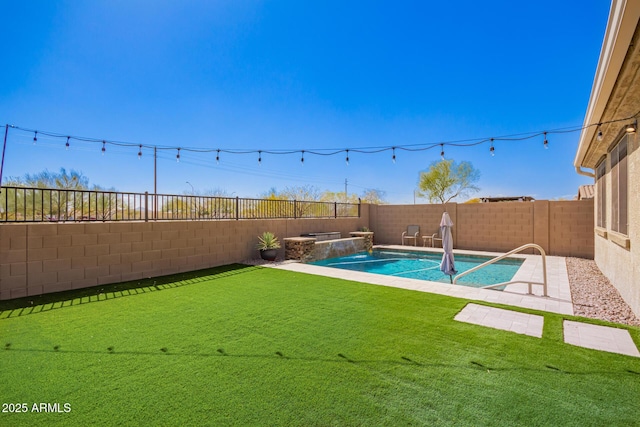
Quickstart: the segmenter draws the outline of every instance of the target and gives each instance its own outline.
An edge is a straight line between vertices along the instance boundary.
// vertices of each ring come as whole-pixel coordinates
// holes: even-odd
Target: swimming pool
[[[362,252],[347,256],[316,261],[309,263],[315,265],[393,276],[448,283],[450,283],[450,278],[442,273],[439,268],[442,257],[442,253],[415,251],[394,251],[386,250],[374,250],[370,253]],[[481,287],[510,281],[523,263],[524,259],[512,258],[506,258],[461,278],[457,284],[474,287]],[[463,255],[455,254],[455,266],[459,274],[491,259],[491,257],[472,255]]]

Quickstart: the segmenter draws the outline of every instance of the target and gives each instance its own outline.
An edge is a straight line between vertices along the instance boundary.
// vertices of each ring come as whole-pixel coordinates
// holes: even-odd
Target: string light
[[[258,164],[261,165],[262,163],[261,153],[263,152],[259,151],[258,152]]]
[[[495,149],[493,144],[494,138],[491,138],[491,140],[490,153],[492,157],[495,156]]]
[[[141,159],[142,155],[142,146],[140,143],[139,148],[138,155],[138,159]]]
[[[70,141],[69,143],[70,137],[71,136],[67,136],[67,138],[65,146],[65,150],[68,150],[70,146]]]
[[[266,150],[244,149],[231,149],[191,148],[164,146],[151,146],[156,150],[178,150],[177,161],[181,150],[186,150],[190,152],[203,153],[216,151],[216,161],[219,165],[221,152],[232,154],[243,154],[258,153],[261,160],[261,153],[276,154],[288,154],[301,153],[300,162],[304,164],[305,154],[310,154],[324,156],[331,156],[341,153],[346,152],[345,162],[349,165],[351,151],[366,154],[372,154],[387,151],[392,151],[392,162],[396,160],[397,150],[413,152],[430,150],[440,146],[441,150],[440,155],[444,161],[444,146],[470,147],[490,142],[490,151],[494,156],[495,150],[494,141],[523,141],[543,135],[543,146],[548,150],[548,134],[560,134],[577,132],[597,125],[596,138],[599,142],[603,138],[602,125],[605,124],[625,122],[624,129],[631,134],[637,131],[637,119],[640,115],[640,112],[628,117],[581,126],[563,128],[546,131],[524,133],[488,138],[481,138],[447,141],[435,143],[421,143],[405,145],[384,146],[343,149],[332,148],[304,149],[280,149]],[[68,150],[71,139],[85,142],[102,142],[101,153],[105,153],[107,144],[125,147],[139,147],[138,156],[141,157],[142,144],[125,142],[111,141],[104,139],[81,137],[23,128],[13,125],[7,125],[14,129],[25,132],[33,133],[33,143],[36,144],[40,133],[53,138],[66,138],[65,146]]]
[[[596,138],[599,142],[603,140],[603,133],[601,129],[601,127],[602,123],[598,123],[597,127],[598,131],[597,136]]]
[[[177,151],[176,160],[178,164],[180,161],[180,152],[181,148],[177,148]]]

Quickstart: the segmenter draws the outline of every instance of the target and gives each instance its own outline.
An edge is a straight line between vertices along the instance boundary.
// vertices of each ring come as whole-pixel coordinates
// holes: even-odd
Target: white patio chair
[[[436,247],[436,243],[437,241],[440,242],[440,246],[438,247],[442,247],[442,235],[440,229],[438,231],[431,236],[431,241],[432,247]]]
[[[416,246],[418,237],[420,233],[420,229],[419,225],[410,225],[406,228],[408,229],[402,233],[402,245],[405,245],[405,240],[413,240],[413,245]]]

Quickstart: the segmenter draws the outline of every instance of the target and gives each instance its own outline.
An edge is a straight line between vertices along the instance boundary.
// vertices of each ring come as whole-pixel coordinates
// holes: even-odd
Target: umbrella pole
[[[453,284],[452,275],[449,275],[450,279],[450,283]]]

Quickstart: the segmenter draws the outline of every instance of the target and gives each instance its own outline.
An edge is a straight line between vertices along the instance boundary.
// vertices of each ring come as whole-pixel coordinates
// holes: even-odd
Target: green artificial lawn
[[[640,424],[640,359],[576,347],[562,343],[562,316],[546,313],[542,339],[454,321],[454,316],[469,302],[461,299],[259,267],[233,265],[198,272],[0,303],[0,394],[4,410],[12,409],[8,404],[27,404],[27,413],[0,413],[0,425],[80,425],[198,425],[401,426],[406,425],[605,426]],[[42,402],[58,412],[34,412]],[[629,328],[636,342],[640,342],[640,329]]]

